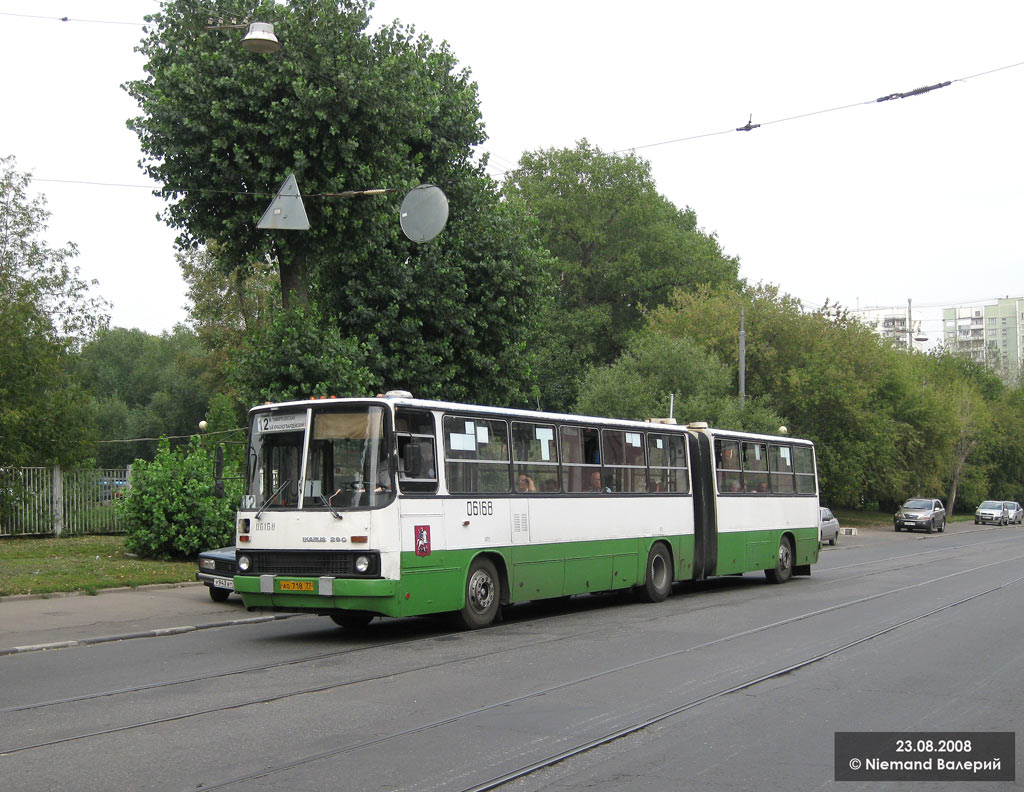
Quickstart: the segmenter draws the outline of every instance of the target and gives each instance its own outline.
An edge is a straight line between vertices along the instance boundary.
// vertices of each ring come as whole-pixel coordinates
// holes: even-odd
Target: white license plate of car
[[[223,589],[234,590],[234,584],[233,579],[217,578],[213,578],[212,583],[213,587]]]

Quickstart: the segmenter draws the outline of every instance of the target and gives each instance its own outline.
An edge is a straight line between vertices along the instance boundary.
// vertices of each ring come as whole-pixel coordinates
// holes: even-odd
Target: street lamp
[[[274,32],[273,24],[269,23],[244,21],[240,23],[230,23],[224,24],[219,21],[216,25],[212,19],[206,27],[207,30],[226,30],[248,28],[242,40],[241,45],[247,52],[256,53],[270,53],[277,52],[282,47]]]
[[[274,33],[273,25],[269,23],[254,22],[249,25],[246,35],[242,39],[241,45],[246,51],[256,53],[272,53],[281,49],[281,45]]]

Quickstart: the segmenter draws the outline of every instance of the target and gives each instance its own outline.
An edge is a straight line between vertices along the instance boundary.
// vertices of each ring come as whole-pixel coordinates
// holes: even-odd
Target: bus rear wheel
[[[478,629],[489,626],[496,618],[500,602],[500,580],[495,564],[485,557],[479,557],[472,562],[467,575],[464,606],[457,614],[458,621],[465,629]]]
[[[339,611],[330,614],[330,617],[335,624],[348,630],[360,630],[366,628],[375,616],[371,613],[355,611]]]
[[[786,582],[792,577],[793,571],[793,550],[790,538],[785,536],[781,539],[778,551],[776,564],[774,568],[765,570],[766,577],[769,582],[778,584]]]
[[[672,567],[671,558],[667,549],[664,544],[658,543],[651,547],[647,561],[645,580],[644,584],[639,590],[640,597],[647,602],[654,603],[664,601],[671,591],[672,581]]]

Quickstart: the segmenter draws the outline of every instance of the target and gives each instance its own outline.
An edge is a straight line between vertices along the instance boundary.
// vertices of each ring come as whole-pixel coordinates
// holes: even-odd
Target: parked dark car
[[[979,505],[976,511],[974,520],[975,524],[980,524],[1007,525],[1010,521],[1007,504],[1001,501],[990,500],[986,500]]]
[[[837,543],[840,530],[840,525],[838,520],[828,508],[824,507],[820,507],[820,541],[824,542],[827,541],[829,545],[836,545]]]
[[[1024,510],[1018,502],[1004,502],[1004,505],[1007,509],[1009,522],[1012,523],[1021,524],[1024,519]]]
[[[236,562],[236,550],[235,546],[231,546],[201,552],[198,557],[198,570],[195,577],[208,586],[211,598],[218,603],[226,601],[234,589],[234,583],[233,579],[237,569]]]
[[[940,500],[927,498],[914,498],[906,501],[894,515],[894,531],[923,529],[930,533],[934,531],[944,532],[946,517],[944,506]]]

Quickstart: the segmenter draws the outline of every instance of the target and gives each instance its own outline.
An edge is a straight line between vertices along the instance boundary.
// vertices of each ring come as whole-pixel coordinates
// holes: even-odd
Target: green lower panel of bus
[[[629,588],[642,583],[649,550],[655,541],[666,542],[672,553],[675,579],[686,580],[693,576],[693,536],[674,536],[628,539],[444,551],[443,564],[427,568],[414,553],[402,553],[401,580],[333,579],[330,594],[320,595],[318,578],[275,578],[273,593],[261,592],[258,576],[236,576],[234,589],[243,596],[246,607],[316,612],[334,609],[363,610],[390,616],[413,616],[461,609],[468,570],[472,560],[483,553],[491,558],[503,580],[509,603]],[[781,531],[762,531],[719,535],[717,574],[722,575],[775,567]],[[805,565],[817,562],[819,547],[816,527],[792,532],[796,537],[795,565]],[[307,591],[285,590],[285,587],[302,585]]]
[[[715,575],[726,575],[771,568],[776,565],[782,530],[723,533],[719,535],[717,564]],[[817,562],[820,550],[817,527],[788,531],[795,537],[794,558],[794,565],[799,566],[810,565]]]

